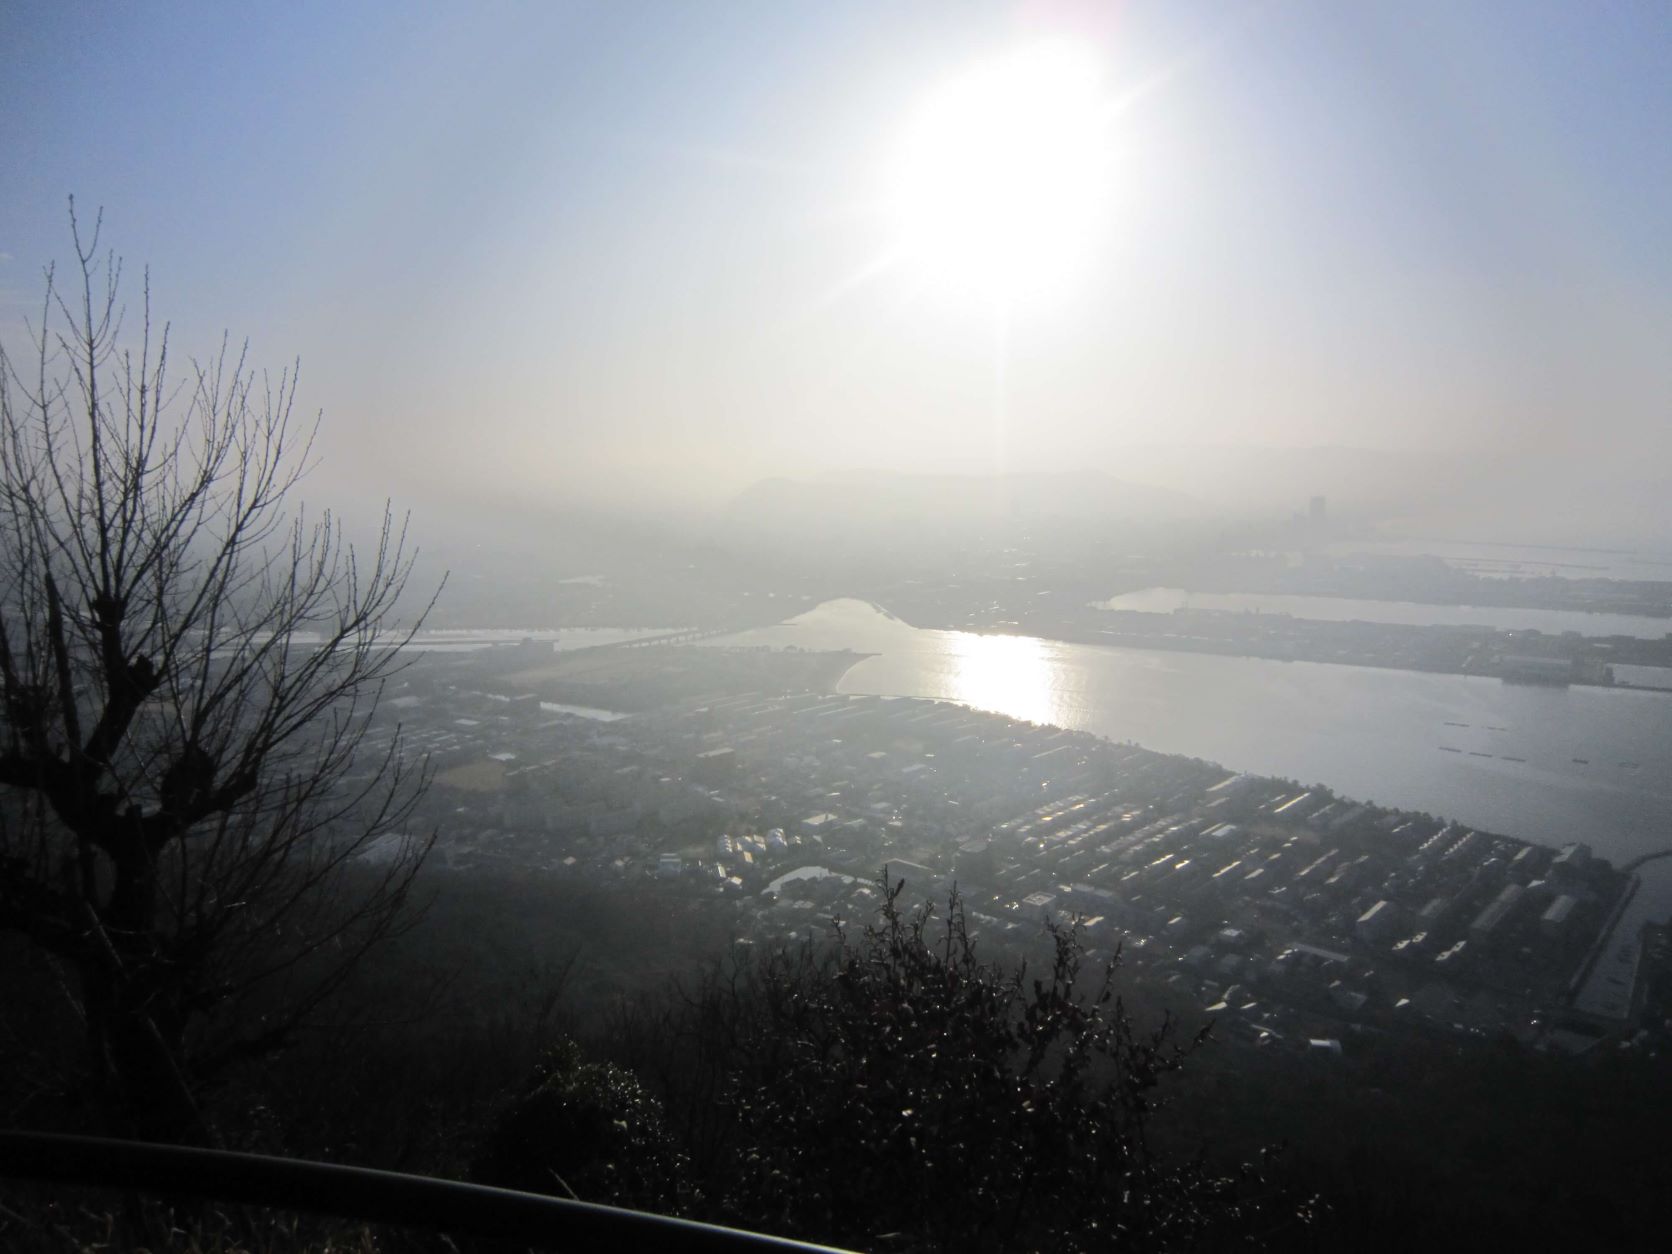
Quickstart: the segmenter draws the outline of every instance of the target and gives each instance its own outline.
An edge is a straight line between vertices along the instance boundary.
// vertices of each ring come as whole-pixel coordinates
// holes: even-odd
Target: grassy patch
[[[486,759],[452,768],[437,774],[435,782],[439,785],[470,792],[492,793],[502,791],[505,785],[506,769],[501,762]]]

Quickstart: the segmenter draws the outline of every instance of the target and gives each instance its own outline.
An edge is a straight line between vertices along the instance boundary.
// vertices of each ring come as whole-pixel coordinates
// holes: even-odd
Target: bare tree
[[[403,833],[428,771],[404,759],[398,730],[371,725],[380,694],[433,598],[405,629],[395,617],[416,554],[386,505],[376,547],[357,554],[330,513],[313,518],[289,498],[311,462],[316,425],[295,422],[296,372],[269,380],[228,349],[171,379],[167,328],[153,330],[147,282],[142,323],[123,336],[119,262],[78,227],[70,205],[79,281],[66,293],[47,270],[44,309],[27,358],[0,353],[0,931],[21,934],[60,967],[84,1036],[92,1091],[107,1126],[132,1133],[188,1138],[208,1135],[193,1094],[228,1064],[283,1046],[340,985],[368,948],[410,923],[409,891],[430,841]]]

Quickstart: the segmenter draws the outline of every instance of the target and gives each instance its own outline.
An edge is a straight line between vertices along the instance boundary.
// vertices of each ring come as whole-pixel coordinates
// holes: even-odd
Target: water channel
[[[777,626],[742,633],[714,642],[860,651],[874,654],[851,669],[840,684],[845,692],[935,698],[1213,760],[1235,769],[1327,785],[1350,797],[1431,813],[1491,831],[1554,845],[1580,839],[1617,864],[1672,844],[1672,693],[1607,688],[1522,686],[1487,678],[1066,643],[1036,638],[916,629],[863,601],[831,601]],[[1644,908],[1672,912],[1672,876],[1645,875]]]

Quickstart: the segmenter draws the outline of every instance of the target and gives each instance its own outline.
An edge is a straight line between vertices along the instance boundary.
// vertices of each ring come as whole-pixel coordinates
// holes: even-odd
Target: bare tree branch
[[[0,352],[0,923],[63,959],[79,978],[89,1064],[111,1120],[152,1132],[200,1136],[189,1086],[236,1061],[277,1047],[327,999],[367,951],[411,920],[410,888],[430,841],[403,837],[379,867],[360,858],[376,840],[403,832],[429,770],[404,758],[398,733],[368,760],[366,741],[383,687],[407,662],[402,653],[435,598],[408,607],[407,584],[415,557],[406,522],[387,507],[374,546],[356,550],[332,513],[310,516],[294,496],[313,459],[318,422],[296,421],[297,369],[260,377],[228,341],[177,384],[170,378],[169,329],[152,323],[148,274],[137,346],[121,339],[120,262],[99,252],[102,216],[85,232],[71,205],[78,289],[66,294],[51,270],[28,364]],[[233,1010],[282,993],[260,1023],[244,1023]]]

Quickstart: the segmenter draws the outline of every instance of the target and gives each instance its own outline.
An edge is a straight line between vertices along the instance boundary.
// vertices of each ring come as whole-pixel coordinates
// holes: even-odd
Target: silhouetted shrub
[[[664,1129],[662,1108],[631,1073],[610,1064],[585,1061],[578,1046],[568,1041],[547,1052],[526,1089],[506,1102],[493,1121],[477,1157],[473,1177],[483,1183],[667,1213],[678,1209],[679,1156]]]
[[[854,937],[839,929],[834,949],[779,952],[734,979],[710,979],[691,1003],[686,1025],[729,1035],[721,1102],[730,1124],[696,1163],[714,1217],[728,1223],[865,1249],[916,1250],[1102,1249],[1118,1243],[1147,1250],[1193,1247],[1222,1237],[1252,1245],[1255,1225],[1270,1223],[1251,1172],[1233,1179],[1192,1164],[1165,1164],[1152,1154],[1146,1133],[1158,1084],[1201,1041],[1175,1042],[1170,1025],[1139,1034],[1115,994],[1111,962],[1090,994],[1080,987],[1081,948],[1072,929],[1052,926],[1050,968],[1039,976],[978,958],[958,896],[938,925],[927,907],[908,915],[887,880],[879,919]]]

